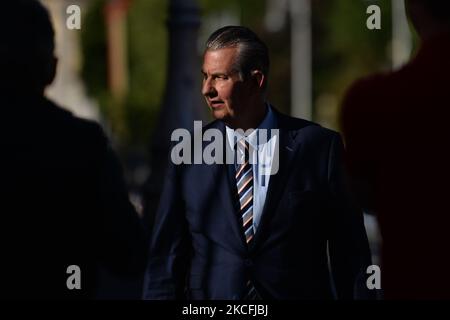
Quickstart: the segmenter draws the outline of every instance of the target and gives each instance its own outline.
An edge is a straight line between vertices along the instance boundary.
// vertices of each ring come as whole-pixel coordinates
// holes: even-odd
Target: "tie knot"
[[[249,145],[248,141],[243,138],[241,139],[237,142],[237,147],[243,149],[247,149],[248,151]]]
[[[242,159],[241,156],[236,157],[239,159],[240,158],[244,161],[242,162],[244,163],[249,160],[250,151],[250,147],[249,142],[244,139],[240,139],[236,144],[236,151],[238,151],[237,154],[243,155],[243,159]],[[238,161],[238,164],[242,164],[241,161]]]

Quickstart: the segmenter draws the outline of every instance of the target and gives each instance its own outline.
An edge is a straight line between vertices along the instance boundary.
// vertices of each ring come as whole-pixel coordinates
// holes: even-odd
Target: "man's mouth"
[[[213,100],[215,101],[210,101],[210,106],[213,108],[218,108],[223,106],[224,104],[224,102],[220,100]]]

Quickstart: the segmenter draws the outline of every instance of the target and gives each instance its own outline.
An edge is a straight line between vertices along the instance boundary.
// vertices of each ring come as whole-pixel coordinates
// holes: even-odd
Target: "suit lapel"
[[[212,174],[214,181],[221,182],[221,186],[218,190],[222,199],[222,203],[224,204],[224,210],[228,220],[232,227],[233,233],[238,241],[240,250],[246,249],[246,243],[239,218],[238,211],[239,210],[238,206],[237,191],[235,177],[235,169],[234,164],[227,164],[226,157],[223,164],[209,165],[204,165],[207,167],[212,167],[215,169],[208,171]],[[229,146],[227,140],[225,126],[222,122],[218,121],[216,128],[222,132],[224,139],[224,147],[223,151],[224,156],[233,154]]]
[[[238,202],[236,181],[235,174],[236,172],[234,164],[225,165],[227,170],[229,187],[228,190],[230,191],[229,196],[230,196],[229,200],[232,205],[233,210],[228,211],[233,214],[229,217],[232,221],[234,230],[237,231],[241,243],[246,249],[246,245],[247,246],[239,213],[240,208]]]
[[[285,118],[277,112],[277,116],[279,131],[279,153],[279,168],[278,173],[270,177],[269,186],[267,191],[266,200],[264,205],[260,223],[256,232],[255,237],[250,246],[250,250],[254,251],[261,241],[261,238],[264,234],[279,203],[280,198],[284,191],[290,170],[299,145],[295,143],[295,140],[297,132],[296,130],[290,130]]]

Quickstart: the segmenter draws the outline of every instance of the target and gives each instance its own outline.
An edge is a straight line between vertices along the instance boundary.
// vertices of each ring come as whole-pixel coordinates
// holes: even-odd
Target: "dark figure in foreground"
[[[54,56],[54,32],[47,12],[37,1],[15,0],[1,4],[0,19],[0,148],[1,152],[0,161],[0,278],[1,298],[52,299],[93,298],[97,282],[96,268],[100,265],[118,274],[136,276],[145,268],[146,254],[145,236],[139,218],[128,199],[120,166],[103,132],[97,124],[77,118],[60,108],[44,97],[44,88],[53,81],[56,69],[56,60]],[[81,290],[69,290],[66,281],[74,271],[66,272],[70,265],[77,265],[81,271]]]
[[[450,299],[450,258],[448,251],[450,244],[450,213],[448,206],[450,171],[450,142],[448,128],[450,113],[450,1],[433,1],[411,0],[406,2],[409,16],[422,40],[418,53],[407,65],[398,71],[386,74],[379,74],[356,82],[349,91],[343,105],[342,124],[347,150],[347,161],[355,193],[364,207],[377,214],[382,238],[382,284],[386,299]]]
[[[370,261],[370,254],[362,214],[349,200],[342,169],[342,143],[338,134],[308,121],[289,117],[278,112],[265,98],[269,69],[268,47],[248,28],[231,26],[220,29],[213,33],[207,42],[203,65],[203,94],[215,120],[201,130],[215,129],[222,138],[224,153],[235,149],[231,163],[222,158],[221,163],[184,164],[176,165],[171,160],[156,219],[144,289],[146,299],[333,299],[333,293],[327,258],[327,246],[337,299],[354,299],[356,284],[365,285],[363,276]],[[268,135],[269,139],[261,139],[260,131],[278,129],[278,133]],[[204,142],[199,156],[210,143]]]

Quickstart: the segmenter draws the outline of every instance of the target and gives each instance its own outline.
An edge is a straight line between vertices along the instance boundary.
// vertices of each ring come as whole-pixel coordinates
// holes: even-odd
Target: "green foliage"
[[[128,106],[129,110],[127,120],[130,125],[130,135],[131,141],[147,144],[150,138],[151,131],[159,110],[162,99],[166,78],[168,47],[166,24],[167,16],[167,1],[161,0],[134,0],[129,13],[129,56],[130,78],[130,95],[128,101]]]
[[[167,2],[163,0],[148,1],[144,0],[134,0],[129,8],[127,24],[129,80],[129,91],[123,102],[115,101],[109,91],[107,81],[107,44],[104,11],[105,0],[94,0],[91,5],[84,19],[84,25],[82,36],[82,44],[84,60],[82,74],[90,95],[94,96],[99,102],[102,113],[110,126],[115,137],[121,145],[132,146],[140,146],[148,144],[151,132],[162,98],[165,83],[167,48],[167,33],[165,27]]]
[[[104,1],[97,0],[92,2],[89,12],[83,17],[84,28],[81,29],[81,37],[83,64],[81,73],[87,88],[88,94],[95,97],[101,101],[105,101],[108,100],[107,84],[107,54],[106,33],[103,15],[103,9]],[[105,103],[101,103],[100,105],[102,113],[109,113]]]
[[[316,90],[321,91],[330,88],[339,92],[349,85],[349,82],[360,76],[383,69],[388,68],[389,56],[388,46],[391,35],[391,14],[390,1],[386,0],[378,1],[338,1],[334,0],[326,9],[319,11],[321,15],[316,15],[317,22],[324,31],[323,35],[315,32],[314,63],[316,74]],[[370,4],[377,4],[381,7],[382,30],[369,30],[366,26],[367,17],[366,10]]]
[[[324,122],[331,127],[337,130],[337,120],[338,104],[347,89],[353,81],[363,76],[390,68],[390,42],[392,34],[391,17],[391,0],[368,0],[348,1],[335,0],[331,1],[314,1],[313,12],[313,95],[315,100],[324,93],[332,95],[335,103],[325,106],[325,113],[332,116]],[[366,22],[369,16],[366,12],[368,5],[377,4],[381,10],[381,30],[369,30],[366,26]],[[324,119],[316,112],[315,120],[320,122]]]

